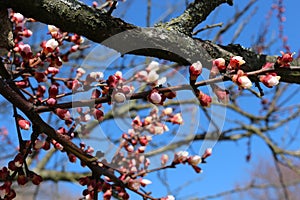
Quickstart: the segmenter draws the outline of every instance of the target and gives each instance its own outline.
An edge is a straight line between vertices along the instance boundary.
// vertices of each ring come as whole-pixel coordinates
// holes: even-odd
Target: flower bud
[[[30,128],[31,123],[23,118],[24,117],[19,116],[18,118],[17,116],[17,121],[20,128],[24,130],[29,130]]]
[[[211,97],[201,91],[198,91],[196,94],[201,105],[201,106],[205,107],[209,107],[212,101]]]
[[[267,87],[272,88],[270,87],[275,86],[279,84],[279,81],[281,77],[279,75],[278,77],[276,73],[271,73],[273,74],[269,74],[260,76],[260,78],[259,78],[262,83]]]
[[[155,90],[152,90],[150,94],[148,95],[148,99],[151,103],[156,104],[161,104],[163,103],[163,99],[161,95],[159,94],[157,90],[153,89]]]
[[[59,44],[56,40],[52,38],[53,39],[48,40],[45,44],[45,50],[44,48],[45,54],[47,54],[50,52],[53,52],[58,46]]]
[[[195,81],[197,78],[202,72],[202,65],[200,61],[196,61],[198,62],[192,64],[189,68],[190,78],[190,80]]]
[[[212,154],[212,148],[207,148],[204,153],[201,157],[203,158],[201,159],[206,159],[208,157]]]
[[[202,162],[202,160],[200,156],[197,155],[189,157],[188,162],[190,165],[195,166]]]
[[[225,60],[222,58],[217,58],[219,59],[215,59],[213,62],[213,65],[217,67],[219,71],[220,70],[221,71],[226,69]]]
[[[240,66],[246,63],[245,62],[243,59],[243,57],[239,56],[235,56],[230,58],[230,62],[228,66],[229,69],[232,70],[236,69],[240,69]]]

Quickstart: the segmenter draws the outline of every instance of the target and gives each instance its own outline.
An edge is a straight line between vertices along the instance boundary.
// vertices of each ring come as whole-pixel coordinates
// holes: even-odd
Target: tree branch
[[[248,65],[244,67],[244,71],[252,71],[260,69],[266,62],[272,62],[276,61],[277,56],[270,56],[257,54],[239,45],[229,45],[225,46],[217,45],[209,41],[193,38],[176,30],[176,28],[171,28],[179,25],[175,23],[167,25],[161,25],[155,28],[141,28],[125,22],[123,20],[109,16],[105,12],[88,6],[75,0],[46,0],[42,1],[26,0],[2,0],[0,4],[5,6],[23,14],[27,17],[31,17],[44,23],[55,25],[68,32],[73,32],[84,36],[93,41],[114,49],[122,54],[131,54],[147,56],[151,56],[176,62],[180,64],[187,65],[198,60],[201,61],[204,67],[210,68],[212,58],[222,57],[229,60],[231,56],[236,55],[243,56]],[[286,70],[278,75],[283,76],[281,80],[287,82],[300,83],[298,76]],[[219,4],[229,2],[224,0],[215,0],[214,3],[218,2]],[[298,66],[300,61],[295,61],[292,65]],[[213,1],[202,1],[208,4]],[[196,17],[198,22],[201,17]],[[197,0],[194,4],[200,4]]]

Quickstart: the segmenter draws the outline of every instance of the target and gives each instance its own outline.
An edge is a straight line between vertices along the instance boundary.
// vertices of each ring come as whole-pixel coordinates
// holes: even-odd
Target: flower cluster
[[[7,167],[3,167],[0,171],[0,180],[4,182],[0,187],[0,198],[3,199],[9,199],[7,200],[13,199],[17,196],[16,195],[15,191],[11,188],[13,179],[16,178],[18,185],[24,185],[29,181],[30,181],[35,185],[39,185],[43,180],[41,176],[31,171],[24,167],[24,155],[20,153],[15,156],[15,158],[8,163],[8,169]]]
[[[180,151],[176,153],[175,152],[174,158],[172,162],[172,165],[176,165],[181,163],[182,164],[186,164],[186,163],[191,166],[192,166],[196,173],[201,173],[202,171],[202,170],[198,165],[198,164],[207,162],[204,160],[212,154],[212,150],[213,149],[209,148],[207,149],[206,149],[202,156],[197,155],[191,156],[188,155],[190,154],[186,151]]]
[[[137,81],[149,84],[149,85],[156,86],[161,85],[166,82],[166,77],[159,78],[158,70],[159,70],[160,65],[158,62],[154,61],[152,61],[146,68],[145,70],[142,70],[136,73],[134,76]]]
[[[143,119],[137,116],[132,120],[132,129],[129,129],[127,133],[122,133],[122,140],[120,146],[126,152],[119,151],[114,157],[110,165],[117,166],[117,170],[120,174],[119,179],[131,189],[137,191],[142,187],[144,187],[149,184],[151,184],[151,181],[141,177],[145,176],[150,163],[150,159],[143,154],[150,143],[152,139],[155,135],[159,135],[169,130],[167,126],[161,122],[166,121],[175,124],[182,124],[183,120],[180,113],[174,113],[173,109],[169,107],[159,112],[158,109],[153,109],[148,116]],[[117,192],[119,195],[124,193],[124,191]],[[105,195],[106,191],[103,191]]]

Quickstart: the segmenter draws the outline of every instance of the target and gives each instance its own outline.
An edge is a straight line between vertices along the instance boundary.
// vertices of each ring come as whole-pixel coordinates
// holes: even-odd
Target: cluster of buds
[[[207,149],[206,149],[202,156],[197,155],[191,156],[188,155],[190,154],[186,151],[180,151],[176,153],[175,152],[174,158],[171,165],[176,165],[181,163],[182,164],[186,164],[186,163],[191,166],[195,171],[197,173],[201,173],[202,171],[202,170],[198,165],[201,163],[205,163],[206,161],[204,160],[212,154],[212,150],[213,149],[209,148]],[[161,163],[165,164],[165,162],[163,162]]]
[[[245,60],[243,60],[243,57],[239,56],[234,56],[230,58],[230,61],[228,65],[226,67],[226,62],[224,58],[218,58],[212,61],[212,67],[210,71],[210,78],[214,78],[215,77],[221,73],[223,73],[227,71],[234,70],[236,71],[240,69],[243,64],[245,64]]]
[[[107,95],[111,95],[110,96],[113,102],[118,103],[123,103],[128,99],[130,98],[134,91],[134,87],[133,86],[124,84],[125,82],[125,80],[122,75],[122,72],[118,71],[113,75],[109,76],[109,77],[106,82],[107,82],[107,86],[106,87],[102,87],[103,91],[103,94]]]
[[[10,14],[11,21],[14,23],[14,33],[13,31],[14,37],[14,42],[15,44],[14,51],[21,54],[22,58],[27,60],[31,58],[32,56],[32,52],[30,46],[21,42],[25,36],[25,38],[29,38],[32,34],[32,31],[31,31],[24,27],[26,20],[22,14],[18,13],[16,13],[12,11]]]
[[[150,85],[155,86],[161,85],[165,83],[166,81],[166,77],[159,78],[159,74],[157,73],[159,69],[159,63],[155,61],[152,61],[146,68],[145,70],[142,70],[136,73],[134,77],[135,77],[136,80],[144,83],[145,82]]]
[[[31,171],[28,170],[27,169],[25,174],[23,170],[24,156],[20,153],[18,154],[17,154],[13,160],[8,163],[8,168],[17,175],[17,183],[20,185],[24,185],[29,181],[36,185],[39,185],[42,181],[43,180],[41,176]],[[3,168],[0,172],[0,173],[1,176],[3,175],[0,179],[3,180],[4,180],[8,179],[9,175],[7,168]],[[1,174],[1,173],[5,173],[3,174]],[[1,178],[5,178],[3,179],[1,179]]]
[[[130,174],[135,174],[142,173],[149,167],[150,163],[149,158],[146,158],[144,154],[146,148],[149,144],[152,139],[153,135],[161,134],[168,130],[167,126],[160,121],[165,121],[170,122],[174,124],[182,124],[183,122],[181,114],[177,113],[174,114],[172,108],[167,108],[160,112],[159,114],[158,109],[153,109],[148,116],[141,120],[139,116],[135,117],[132,122],[132,129],[128,129],[128,133],[123,133],[122,136],[123,140],[120,145],[124,149],[126,153],[120,152],[114,157],[112,164],[115,166],[119,166],[118,170],[124,174],[120,178],[123,182],[127,184],[131,189],[136,190],[140,189],[141,185],[143,187],[151,183],[151,181],[144,179],[139,179],[128,176]],[[166,163],[169,158],[164,158],[162,162]],[[144,131],[148,131],[151,135],[146,135]]]

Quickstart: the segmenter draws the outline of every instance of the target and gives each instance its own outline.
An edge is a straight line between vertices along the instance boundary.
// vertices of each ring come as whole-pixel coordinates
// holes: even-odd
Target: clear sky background
[[[252,180],[248,173],[250,169],[262,159],[269,160],[272,164],[271,154],[269,150],[261,140],[254,138],[252,141],[252,158],[250,162],[246,162],[247,148],[246,144],[248,140],[242,140],[236,143],[230,142],[223,142],[217,143],[213,151],[213,156],[210,157],[207,164],[200,166],[204,169],[202,174],[196,174],[190,166],[179,166],[176,170],[171,169],[166,172],[170,184],[171,190],[175,190],[187,181],[194,180],[192,184],[185,186],[183,190],[176,196],[181,199],[187,199],[186,196],[191,197],[201,197],[232,189],[239,183],[243,182],[243,180]],[[236,29],[241,21],[251,13],[252,13],[255,6],[257,10],[254,16],[245,27],[245,29],[235,42],[249,48],[255,41],[255,37],[259,32],[266,21],[266,16],[272,4],[273,0],[259,0],[253,8],[245,13],[244,17],[226,33],[222,39],[224,45],[229,43]],[[296,0],[285,0],[284,4],[286,8],[284,15],[287,19],[284,23],[284,33],[288,38],[288,43],[293,51],[297,52],[300,48],[300,32],[299,25],[300,14],[299,10],[300,6],[300,1]],[[128,0],[118,5],[121,7],[114,12],[114,16],[120,16],[127,22],[140,26],[146,26],[147,0]],[[153,6],[151,12],[151,26],[157,22],[175,5],[175,12],[170,16],[166,18],[167,20],[181,13],[185,7],[185,0],[164,0],[166,1],[152,0]],[[233,8],[224,4],[209,16],[206,22],[199,25],[199,28],[203,27],[208,24],[223,22],[225,23],[233,17],[235,8],[241,9],[249,2],[245,0],[235,0]],[[269,53],[277,55],[282,49],[282,42],[278,39],[278,20],[274,17],[271,22],[270,29],[268,33],[267,38],[275,41]],[[163,196],[167,194],[167,190],[162,185],[158,183],[156,174],[151,174],[146,178],[154,181],[152,185],[147,186],[147,190],[153,191],[153,196]],[[248,105],[250,109],[260,109],[254,104],[260,101],[252,99],[246,100],[241,104]],[[68,190],[72,191],[73,195],[76,194],[80,195],[83,187],[76,186],[72,185]],[[208,37],[206,32],[196,35],[204,39],[212,39],[218,28],[212,30],[210,37]],[[0,126],[6,126],[11,122],[5,119],[5,116],[1,116]],[[202,142],[193,145],[193,149],[200,149]],[[296,93],[292,101],[299,101],[300,95]],[[61,182],[61,191],[68,186]],[[14,132],[14,127],[9,125],[9,131]],[[68,169],[74,169],[74,165],[69,165]],[[214,199],[219,200],[226,198],[222,197]],[[86,1],[90,6],[92,1]],[[135,195],[132,199],[138,199]],[[239,199],[237,196],[232,199]],[[294,127],[288,127],[292,130]],[[299,87],[295,86],[296,90]]]

